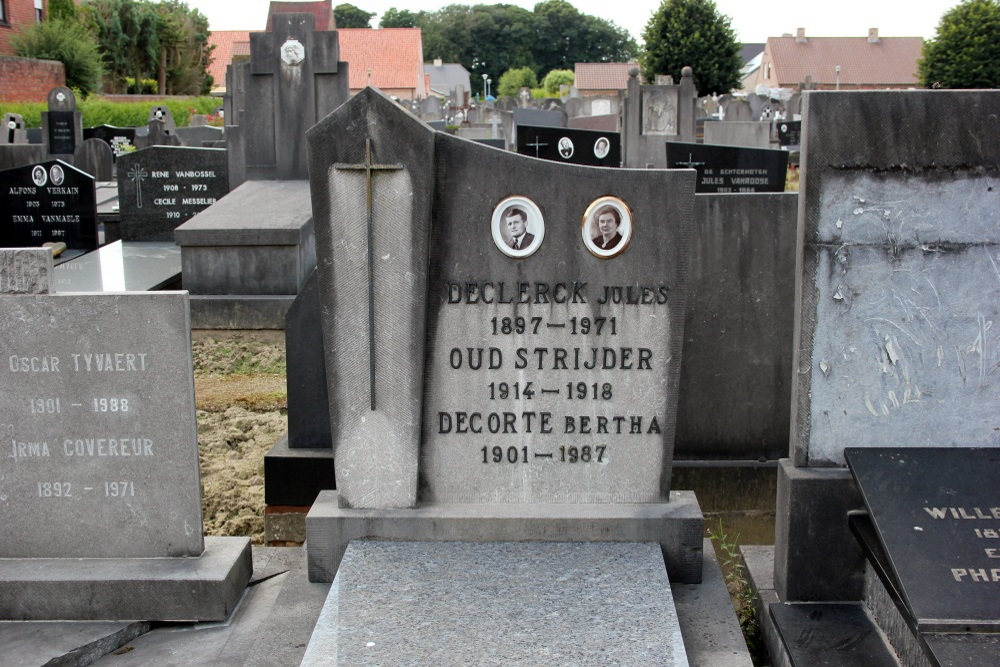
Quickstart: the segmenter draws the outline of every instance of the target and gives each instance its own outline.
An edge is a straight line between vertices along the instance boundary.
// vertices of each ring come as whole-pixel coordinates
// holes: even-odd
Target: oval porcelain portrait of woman
[[[591,253],[598,257],[605,259],[615,257],[627,248],[634,234],[634,222],[631,211],[625,202],[618,198],[606,195],[594,201],[587,209],[584,215],[582,225],[582,237],[584,244]]]

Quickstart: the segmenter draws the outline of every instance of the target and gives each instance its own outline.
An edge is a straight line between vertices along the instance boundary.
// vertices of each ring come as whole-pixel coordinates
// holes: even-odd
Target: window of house
[[[7,24],[7,19],[6,0],[0,0],[0,24]]]
[[[34,0],[35,14],[36,22],[41,22],[43,18],[43,0]]]

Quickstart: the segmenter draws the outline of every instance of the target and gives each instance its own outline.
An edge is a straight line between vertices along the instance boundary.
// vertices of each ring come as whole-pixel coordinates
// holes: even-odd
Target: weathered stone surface
[[[0,249],[0,295],[31,294],[45,294],[49,293],[52,280],[53,260],[52,252],[48,248]]]
[[[5,344],[4,363],[0,370],[0,413],[6,415],[2,443],[6,464],[0,486],[0,507],[5,518],[0,525],[0,558],[101,558],[199,556],[203,550],[201,506],[187,300],[184,293],[76,295],[1,296],[0,338]]]
[[[844,446],[918,446],[995,446],[996,409],[1000,392],[990,378],[1000,354],[996,337],[987,333],[1000,316],[1000,180],[995,169],[1000,150],[1000,129],[991,114],[1000,102],[997,91],[967,91],[939,94],[929,91],[899,92],[811,92],[806,96],[800,221],[801,252],[793,417],[794,459],[798,465],[843,465]],[[953,120],[948,142],[935,139],[942,117]]]

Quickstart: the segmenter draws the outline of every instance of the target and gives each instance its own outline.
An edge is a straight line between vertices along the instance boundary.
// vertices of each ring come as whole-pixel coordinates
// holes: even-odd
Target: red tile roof
[[[625,90],[627,86],[629,69],[639,66],[635,61],[626,63],[576,63],[574,69],[575,76],[574,85],[579,91],[592,90]]]
[[[324,0],[313,2],[289,2],[272,0],[268,9],[267,22],[265,30],[270,31],[272,23],[272,15],[276,13],[310,13],[316,17],[315,30],[322,31],[334,29],[334,22],[332,4],[332,0]]]
[[[215,47],[212,52],[212,61],[208,68],[208,73],[214,78],[213,89],[225,88],[225,74],[227,66],[231,63],[234,56],[241,55],[249,55],[249,31],[211,31],[208,40],[209,44]]]
[[[845,85],[918,85],[916,62],[921,56],[923,41],[921,37],[883,37],[871,44],[866,37],[808,37],[804,43],[797,43],[794,36],[770,37],[766,44],[780,86],[795,86],[809,74],[815,83],[833,85],[836,81],[836,66],[840,66],[840,84]]]
[[[349,86],[353,91],[369,85],[368,70],[372,70],[370,84],[381,89],[413,89],[417,97],[425,96],[422,44],[422,34],[420,28],[392,28],[376,29],[359,28],[338,30],[341,59],[349,63]]]

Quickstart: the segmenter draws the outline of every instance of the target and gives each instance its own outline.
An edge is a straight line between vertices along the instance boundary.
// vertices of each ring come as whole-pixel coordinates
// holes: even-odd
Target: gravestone
[[[571,119],[581,115],[583,111],[583,100],[579,97],[574,97],[567,100],[564,106],[566,112],[569,119]]]
[[[136,128],[128,127],[118,127],[106,124],[89,128],[85,128],[83,132],[84,140],[93,139],[99,139],[107,143],[111,149],[115,160],[124,154],[136,149]]]
[[[619,133],[561,128],[536,127],[517,125],[517,139],[518,153],[523,155],[573,164],[610,167],[619,167],[621,163],[621,142]]]
[[[250,61],[244,108],[239,120],[239,132],[243,141],[246,176],[248,180],[269,179],[306,179],[308,175],[303,137],[306,130],[349,98],[347,63],[339,61],[339,44],[337,31],[315,31],[315,17],[311,14],[273,14],[271,32],[255,32],[250,34]]]
[[[728,100],[722,105],[724,121],[754,121],[752,108],[747,100],[740,98],[733,98]]]
[[[11,249],[7,248],[0,251],[0,294],[6,295],[27,294],[49,294],[53,270],[53,261],[52,252],[47,248],[33,248]]]
[[[157,105],[150,108],[147,120],[147,123],[154,121],[158,121],[163,124],[162,131],[164,135],[170,135],[175,133],[177,129],[176,123],[173,117],[171,110],[165,106]]]
[[[852,513],[851,526],[865,550],[869,565],[866,584],[874,614],[905,664],[919,664],[922,658],[932,664],[988,665],[995,662],[1000,642],[1000,613],[995,588],[1000,581],[996,560],[1000,557],[1000,516],[994,479],[1000,471],[1000,460],[994,448],[848,448],[844,452],[868,513]],[[886,623],[889,609],[902,615],[904,624]]]
[[[0,410],[4,415],[5,470],[0,486],[5,519],[0,528],[0,614],[4,620],[90,620],[127,618],[171,620],[224,620],[235,607],[251,574],[248,538],[203,538],[187,297],[185,293],[0,296],[0,337],[8,351],[0,377]]]
[[[751,109],[751,120],[757,121],[762,119],[764,112],[764,110],[770,106],[770,100],[767,96],[754,93],[749,93],[745,98]]]
[[[442,112],[441,101],[438,97],[431,95],[420,100],[420,117],[424,120],[442,120]]]
[[[111,181],[114,177],[114,158],[113,151],[107,143],[99,139],[86,139],[78,145],[73,157],[74,165],[81,170],[92,175],[98,181]]]
[[[27,136],[23,119],[21,115],[8,112],[4,114],[2,123],[3,141],[0,143],[12,145],[15,144],[23,144],[27,143]]]
[[[215,203],[229,192],[226,150],[220,149],[152,146],[123,156],[118,160],[118,182],[121,219],[121,239],[127,241],[172,241],[174,229],[201,211]]]
[[[82,138],[82,114],[76,110],[76,100],[73,91],[65,87],[57,87],[50,91],[48,97],[48,111],[42,113],[42,130],[44,141],[49,155],[72,155]]]
[[[632,68],[629,73],[623,116],[623,166],[633,168],[644,168],[649,167],[664,168],[666,164],[663,145],[667,141],[694,141],[696,92],[690,66],[682,69],[682,79],[679,85],[642,85],[638,77],[638,68]]]
[[[801,115],[802,99],[802,93],[798,92],[794,92],[790,97],[785,106],[786,108],[786,118],[794,121],[799,119]]]
[[[176,129],[170,130],[167,123],[163,120],[157,118],[153,118],[149,120],[144,136],[137,133],[137,145],[140,149],[153,146],[180,146],[182,143],[176,133]]]
[[[667,168],[692,168],[697,170],[696,193],[733,193],[784,192],[788,157],[787,151],[764,149],[757,149],[675,142],[666,142]]]
[[[773,570],[774,594],[782,603],[859,601],[865,592],[864,558],[843,517],[864,504],[845,466],[845,447],[996,447],[996,406],[1000,396],[990,370],[996,364],[997,347],[988,330],[1000,315],[996,268],[1000,229],[996,157],[1000,152],[1000,131],[990,118],[1000,99],[998,91],[811,91],[804,95],[794,358],[790,457],[779,464]],[[943,117],[953,120],[948,142],[937,141]],[[766,562],[749,569],[755,580]]]
[[[801,143],[801,121],[783,120],[778,123],[778,128],[779,146],[799,147]]]
[[[560,178],[564,166],[502,153],[435,132],[401,115],[386,97],[369,88],[309,132],[324,335],[338,491],[332,502],[337,521],[351,522],[368,511],[395,509],[424,521],[446,503],[460,502],[487,512],[538,512],[539,503],[566,502],[568,511],[628,513],[632,502],[668,509],[669,481],[680,325],[693,172],[640,174],[575,167],[573,187]],[[345,545],[309,537],[312,577],[331,577]],[[619,241],[605,249],[597,247],[595,215],[611,205],[621,220]],[[518,206],[528,219],[524,247],[512,250],[505,213]],[[367,138],[336,131],[369,116],[386,126]],[[470,189],[480,193],[475,199],[432,198],[433,193]],[[671,557],[672,576],[696,576]],[[649,233],[656,219],[671,219],[671,225]],[[449,165],[438,180],[427,164]],[[492,220],[492,233],[469,220]],[[367,187],[377,208],[365,208]],[[432,200],[441,207],[432,217]]]
[[[211,126],[204,124],[199,126],[177,128],[176,135],[181,141],[183,145],[191,147],[211,147],[206,144],[223,140],[223,129],[218,127]]]
[[[725,122],[716,122],[706,123],[704,129],[704,143],[709,144],[764,149],[770,148],[771,123],[763,121],[732,121],[727,118]]]
[[[57,160],[0,171],[0,247],[29,247],[51,242],[64,242],[70,250],[90,251],[98,247],[95,182],[92,176],[63,161]]]
[[[693,197],[693,172],[635,172],[562,165],[497,151],[430,130],[369,87],[309,131],[312,201],[316,222],[319,286],[337,490],[321,492],[307,519],[311,580],[339,579],[312,642],[350,640],[339,599],[379,575],[401,583],[412,580],[395,563],[438,563],[463,569],[462,545],[421,545],[427,541],[496,542],[471,545],[498,565],[487,587],[510,571],[523,585],[535,580],[518,563],[554,557],[575,568],[612,545],[582,545],[582,541],[659,542],[633,555],[636,575],[652,587],[644,572],[666,572],[673,581],[701,581],[700,522],[692,494],[669,490]],[[516,617],[522,598],[505,590],[496,598],[503,627],[523,626]],[[372,537],[400,556],[384,567],[357,551]],[[502,647],[488,632],[474,655],[483,659]],[[567,610],[594,598],[563,590]],[[686,664],[673,641],[673,652],[656,651],[667,664]],[[416,625],[406,620],[399,629],[410,639]],[[656,627],[657,642],[674,630]],[[598,659],[590,646],[581,661]],[[364,127],[364,132],[346,133],[344,127]]]

